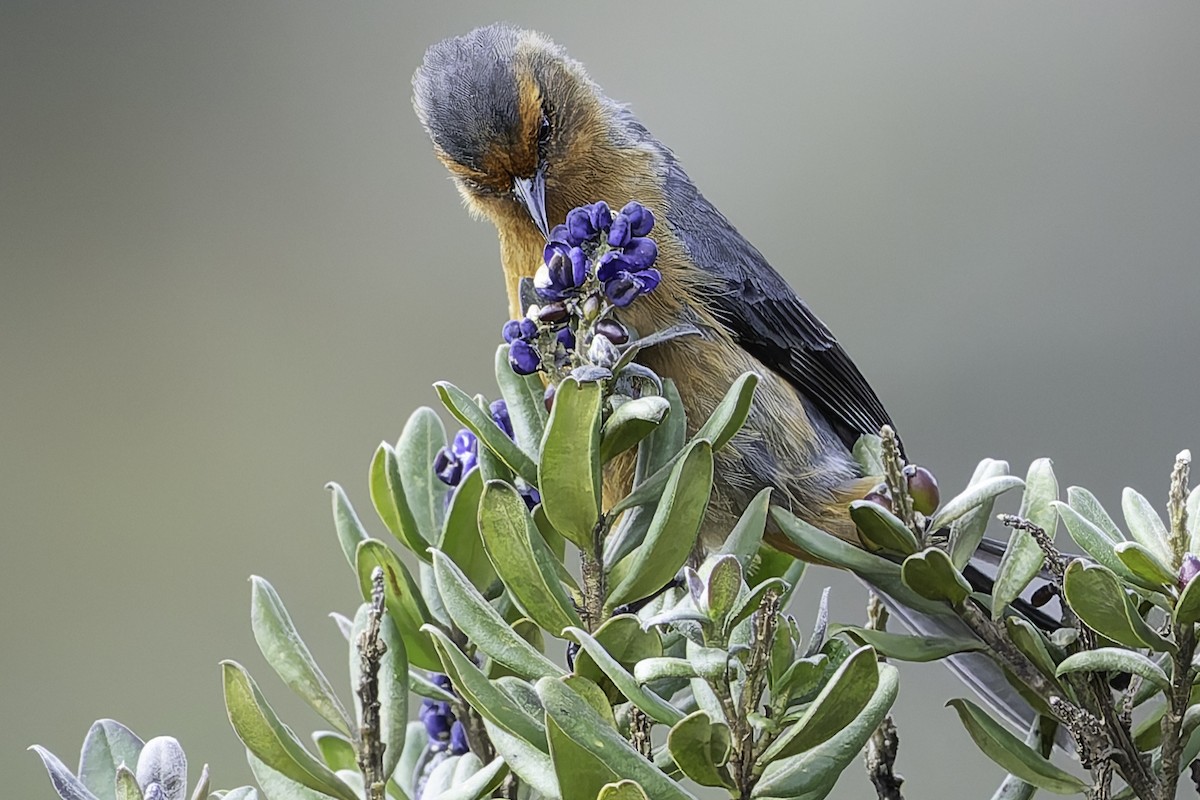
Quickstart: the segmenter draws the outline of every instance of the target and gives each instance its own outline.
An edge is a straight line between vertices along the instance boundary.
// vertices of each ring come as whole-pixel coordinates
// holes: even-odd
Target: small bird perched
[[[621,321],[644,333],[687,322],[703,332],[648,349],[638,359],[677,384],[693,433],[740,374],[751,370],[762,376],[744,431],[717,455],[716,481],[700,542],[708,547],[719,543],[751,498],[764,487],[773,487],[772,501],[819,527],[857,544],[858,536],[847,512],[848,503],[867,494],[880,478],[863,476],[850,451],[862,433],[876,434],[890,419],[879,399],[832,334],[761,255],[697,189],[670,150],[656,139],[625,106],[609,99],[566,52],[537,33],[497,24],[431,46],[413,79],[415,109],[471,212],[496,224],[512,317],[522,317],[517,286],[540,265],[551,222],[561,222],[570,209],[602,199],[615,209],[634,199],[653,210],[661,285],[653,294],[621,311]],[[632,460],[627,458],[606,476],[606,489],[615,495],[631,476]],[[783,535],[768,531],[768,541],[782,549],[792,549]]]
[[[621,321],[643,334],[686,323],[702,334],[674,339],[644,350],[638,358],[662,377],[673,379],[684,402],[690,434],[707,418],[734,380],[748,370],[762,376],[745,427],[717,456],[713,493],[699,543],[708,550],[720,543],[751,498],[764,487],[773,488],[772,501],[808,522],[861,547],[847,504],[868,494],[880,478],[863,475],[850,450],[862,434],[874,434],[891,421],[879,399],[834,336],[764,258],[697,189],[670,150],[656,139],[625,106],[606,97],[580,64],[538,33],[496,23],[431,46],[413,78],[415,110],[472,214],[492,220],[498,230],[511,317],[522,317],[518,284],[540,267],[553,222],[562,222],[570,209],[602,200],[616,209],[634,199],[653,211],[661,285],[621,311]],[[1028,722],[1034,714],[1007,683],[997,665],[981,653],[952,656],[948,663],[966,683],[1014,722]],[[893,609],[918,635],[970,635],[955,616],[935,617],[893,604]],[[605,477],[606,496],[619,497],[629,484],[633,463],[630,458],[610,464]],[[781,532],[768,527],[766,541],[783,551],[799,554]]]

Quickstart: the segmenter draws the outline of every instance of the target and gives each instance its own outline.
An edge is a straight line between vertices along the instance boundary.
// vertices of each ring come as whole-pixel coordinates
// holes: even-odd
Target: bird
[[[740,374],[751,371],[761,376],[747,422],[732,444],[716,453],[716,480],[700,539],[710,549],[731,529],[742,509],[763,487],[773,487],[773,502],[815,526],[857,543],[858,534],[848,515],[848,503],[868,494],[881,478],[864,475],[850,452],[861,434],[876,434],[892,421],[873,389],[832,333],[762,255],[696,187],[672,151],[654,137],[626,106],[609,99],[566,51],[538,33],[497,23],[431,46],[413,80],[415,110],[470,211],[496,225],[511,316],[523,317],[517,287],[539,267],[552,220],[561,222],[571,208],[602,200],[615,208],[634,198],[654,212],[661,287],[622,311],[621,321],[640,331],[653,331],[684,323],[701,330],[701,336],[683,338],[648,349],[638,360],[677,385],[693,433]],[[625,459],[606,476],[606,491],[617,491],[632,475],[632,459]],[[794,550],[789,540],[774,530],[767,537],[779,549]]]
[[[611,100],[567,52],[542,34],[498,22],[431,45],[412,79],[414,108],[470,213],[496,225],[511,317],[523,317],[519,287],[541,264],[552,222],[561,222],[571,209],[601,200],[614,208],[634,199],[653,211],[661,282],[657,290],[621,310],[621,321],[642,332],[683,324],[699,329],[700,335],[674,339],[642,351],[637,360],[677,385],[691,433],[708,417],[736,377],[750,370],[760,376],[746,424],[716,456],[713,491],[699,537],[700,549],[711,552],[731,530],[742,510],[760,490],[770,487],[772,502],[811,524],[857,546],[864,546],[848,513],[849,503],[871,493],[881,476],[864,475],[851,451],[860,437],[894,425],[879,397],[834,335],[767,260],[698,189],[671,150],[654,136],[624,104]],[[1034,714],[985,655],[970,654],[953,657],[950,665],[977,692],[1013,722],[1027,726]],[[919,635],[969,635],[956,617],[930,617],[892,603],[893,610]],[[605,471],[605,496],[620,497],[632,477],[633,461],[627,457]],[[770,521],[764,541],[799,558],[808,557]]]

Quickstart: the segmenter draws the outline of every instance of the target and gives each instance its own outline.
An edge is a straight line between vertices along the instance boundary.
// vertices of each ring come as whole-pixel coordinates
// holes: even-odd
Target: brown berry
[[[907,489],[912,500],[913,510],[924,515],[930,515],[935,511],[940,503],[940,493],[936,478],[928,469],[912,464],[904,466],[903,473],[907,480]]]

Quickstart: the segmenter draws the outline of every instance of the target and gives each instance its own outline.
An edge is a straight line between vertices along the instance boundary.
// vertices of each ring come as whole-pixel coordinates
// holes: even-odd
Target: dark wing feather
[[[815,404],[849,449],[862,434],[877,434],[882,426],[892,422],[881,401],[829,330],[751,244],[699,192],[668,151],[664,147],[668,222],[683,242],[696,266],[709,275],[716,290],[702,300],[745,350],[786,379]]]
[[[876,394],[830,331],[769,265],[764,261],[750,269],[739,269],[727,279],[728,291],[709,298],[711,309],[744,349],[788,380],[816,404],[849,448],[864,433],[877,434],[883,425],[891,425],[891,419]]]

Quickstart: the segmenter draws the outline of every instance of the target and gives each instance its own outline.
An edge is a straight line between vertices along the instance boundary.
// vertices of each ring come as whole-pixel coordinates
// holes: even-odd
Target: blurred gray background
[[[428,43],[501,18],[540,29],[559,41],[679,155],[697,183],[816,308],[875,384],[916,457],[956,491],[982,456],[1008,458],[1021,473],[1035,456],[1054,456],[1061,483],[1088,485],[1114,510],[1126,483],[1163,502],[1173,454],[1200,445],[1200,312],[1200,6],[1194,3],[993,3],[585,4],[78,3],[5,1],[0,7],[0,589],[0,766],[5,797],[53,797],[30,743],[44,743],[70,763],[92,719],[115,716],[146,737],[170,732],[228,788],[250,776],[223,714],[217,660],[243,660],[290,723],[304,732],[319,724],[267,670],[248,631],[249,574],[271,579],[318,656],[340,678],[346,655],[326,611],[352,609],[357,592],[332,535],[325,481],[341,481],[377,533],[364,482],[376,442],[394,438],[413,407],[437,402],[429,385],[440,377],[485,393],[505,308],[494,230],[468,219],[409,106],[409,78]],[[942,667],[905,668],[897,713],[908,796],[930,800],[988,795],[1001,774],[972,745],[942,701],[963,691]],[[811,570],[798,614],[807,619],[820,586],[832,582],[837,617],[860,620],[863,591],[841,575]],[[852,768],[835,791],[840,799],[871,795],[862,771]]]

